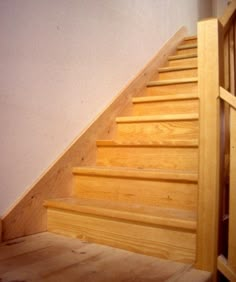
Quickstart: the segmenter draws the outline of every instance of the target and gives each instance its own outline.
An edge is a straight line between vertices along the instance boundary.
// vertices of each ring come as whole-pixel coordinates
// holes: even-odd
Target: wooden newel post
[[[220,49],[223,44],[223,34],[222,27],[217,19],[209,19],[198,23],[198,74],[199,80],[198,87],[200,99],[200,123],[199,156],[199,183],[198,206],[197,246],[196,266],[204,270],[212,272],[216,274],[217,265],[218,245],[219,208],[219,202],[221,174],[220,162],[221,160],[221,131],[220,127],[221,119],[221,108],[219,94],[219,86],[222,85],[223,73],[223,51]]]

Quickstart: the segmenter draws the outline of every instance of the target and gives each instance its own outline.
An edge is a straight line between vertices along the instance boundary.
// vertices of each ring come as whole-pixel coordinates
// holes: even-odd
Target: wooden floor
[[[152,257],[137,254],[122,250],[96,244],[84,242],[77,239],[69,238],[58,235],[47,233],[41,233],[36,235],[13,240],[0,244],[0,282],[56,281],[57,282],[64,281],[69,282],[73,281],[94,282],[132,281],[139,282],[165,281],[172,282],[176,281],[181,282],[194,282],[211,281],[209,273],[195,270],[189,265],[162,260]]]

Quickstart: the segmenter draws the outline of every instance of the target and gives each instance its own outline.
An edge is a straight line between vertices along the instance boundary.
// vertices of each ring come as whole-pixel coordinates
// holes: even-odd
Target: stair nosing
[[[163,115],[151,115],[135,116],[117,117],[116,119],[116,123],[130,123],[149,122],[155,122],[174,121],[180,121],[193,120],[197,120],[199,119],[199,115],[197,113],[195,114],[181,114]]]
[[[192,77],[190,78],[173,79],[169,80],[162,80],[152,81],[148,82],[146,86],[149,87],[164,86],[180,84],[197,83],[198,81],[198,77]]]
[[[191,44],[179,45],[177,48],[177,50],[181,50],[194,49],[198,47],[197,43],[193,44],[195,43]]]
[[[196,232],[196,220],[190,219],[192,220],[168,216],[160,216],[144,213],[125,210],[118,210],[110,208],[86,205],[82,205],[70,203],[69,205],[67,202],[67,207],[63,204],[62,200],[72,199],[76,198],[66,198],[63,199],[48,200],[44,202],[44,206],[47,207],[71,211],[81,213],[89,214],[102,217],[111,218],[115,220],[119,220],[132,222],[138,224],[146,224],[150,225],[161,226],[165,228],[171,228],[189,231],[190,232]],[[138,206],[144,206],[143,204]],[[160,208],[163,210],[166,208]]]
[[[81,175],[104,176],[118,178],[140,179],[159,180],[173,182],[183,182],[198,183],[198,174],[195,172],[171,171],[169,170],[151,169],[125,168],[123,167],[102,167],[96,166],[94,167],[74,167],[72,170],[73,175]]]
[[[197,35],[193,35],[195,36],[188,36],[184,37],[184,41],[195,40],[197,40]]]
[[[198,140],[187,140],[189,142],[186,142],[186,140],[180,142],[174,142],[164,141],[148,143],[134,142],[119,142],[111,140],[97,140],[96,143],[97,147],[142,147],[150,148],[151,147],[170,148],[198,148],[199,144],[198,145]]]
[[[198,69],[198,68],[197,64],[196,66],[177,66],[167,67],[159,68],[158,72],[161,73],[180,71],[189,70]]]
[[[194,94],[190,93],[192,94],[172,94],[168,95],[152,96],[134,97],[132,100],[133,104],[144,103],[158,102],[173,101],[190,100],[192,100],[199,99],[199,98],[198,94],[192,93]]]
[[[177,55],[173,55],[168,57],[168,61],[177,60],[186,59],[197,58],[197,53],[192,53],[194,54],[189,54]]]

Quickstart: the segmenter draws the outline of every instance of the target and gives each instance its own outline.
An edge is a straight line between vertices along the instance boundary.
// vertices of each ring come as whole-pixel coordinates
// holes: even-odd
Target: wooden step
[[[197,48],[197,44],[187,44],[185,45],[181,45],[177,47],[177,50],[183,50]]]
[[[145,97],[147,96],[139,97],[134,97],[132,100],[133,104],[154,103],[152,102],[167,102],[174,101],[189,100],[193,100],[198,99],[198,95],[196,94],[179,94],[177,95],[173,94],[171,95],[155,96],[151,96]]]
[[[197,53],[191,53],[191,54],[175,55],[169,56],[168,60],[170,61],[177,60],[181,60],[188,59],[197,58]]]
[[[198,63],[197,57],[187,57],[185,58],[173,60],[169,60],[168,62],[168,66],[172,67],[173,66],[194,66],[196,67]]]
[[[194,120],[198,120],[199,116],[198,113],[194,113],[196,114],[177,114],[159,115],[135,116],[121,117],[117,117],[116,120],[117,123],[131,123],[150,122],[169,121],[177,121]]]
[[[167,67],[161,68],[159,70],[159,74],[155,77],[161,80],[172,79],[179,79],[186,78],[197,77],[198,73],[197,66],[175,66],[171,67]]]
[[[108,142],[106,140],[106,144],[98,143],[97,146],[97,166],[104,166],[128,167],[141,168],[146,168],[167,169],[179,171],[179,170],[194,171],[196,172],[198,167],[198,149],[197,145],[192,145],[182,144],[170,146],[160,145],[160,143],[156,144],[145,144],[121,143],[117,143],[113,141]]]
[[[172,115],[181,114],[194,114],[198,113],[199,109],[199,102],[197,94],[181,94],[177,95],[171,94],[173,95],[153,96],[146,96],[142,97],[134,98],[133,99],[132,115],[163,115],[167,113]]]
[[[198,78],[197,77],[193,77],[191,78],[176,79],[168,80],[163,80],[151,81],[147,83],[147,87],[166,86],[171,85],[186,84],[191,83],[189,84],[198,82]]]
[[[183,100],[162,101],[152,102],[134,103],[133,107],[132,108],[132,115],[136,116],[145,115],[163,115],[166,113],[175,114],[173,115],[180,114],[193,114],[198,112],[199,108],[199,103],[198,99],[181,99]],[[148,96],[151,97],[153,96]]]
[[[157,95],[184,94],[190,94],[197,93],[198,89],[197,84],[197,80],[198,82],[197,76],[192,78],[175,79],[171,80],[163,80],[151,81],[147,84],[146,93],[147,96],[151,95]]]
[[[199,135],[199,123],[197,119],[193,119],[194,115],[190,114],[191,118],[184,120],[175,120],[175,119],[167,121],[161,120],[156,119],[147,121],[147,119],[142,121],[142,115],[139,121],[133,122],[132,119],[129,123],[127,119],[126,122],[117,122],[117,129],[115,137],[116,140],[126,142],[136,142],[149,144],[159,142],[172,142],[180,140],[191,140],[197,140]]]
[[[107,200],[114,202],[121,202],[129,204],[135,204],[148,205],[165,208],[175,208],[185,210],[196,211],[197,191],[197,186],[198,174],[191,172],[186,172],[182,171],[178,172],[165,170],[141,169],[113,167],[77,167],[73,169],[73,196],[76,197],[88,199]]]
[[[165,209],[136,205],[111,203],[108,201],[100,201],[70,198],[46,201],[45,205],[48,209],[48,229],[49,231],[83,239],[84,240],[100,243],[141,253],[160,257],[173,260],[188,262],[192,263],[195,259],[196,239],[196,217],[195,213],[178,210]]]
[[[186,45],[182,45],[178,46],[177,51],[177,53],[175,54],[179,55],[197,53],[197,44],[184,44]]]
[[[183,45],[196,44],[197,42],[197,36],[188,36],[190,37],[185,37],[182,43],[180,44]]]

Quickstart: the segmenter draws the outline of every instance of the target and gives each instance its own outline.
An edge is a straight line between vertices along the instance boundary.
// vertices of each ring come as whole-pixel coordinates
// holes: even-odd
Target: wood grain
[[[108,245],[148,255],[156,256],[167,259],[191,263],[195,260],[196,236],[195,234],[180,231],[172,229],[166,229],[138,224],[131,224],[130,222],[120,221],[109,219],[98,218],[84,214],[75,213],[56,209],[48,209],[48,229],[49,231],[83,239],[84,240]]]
[[[198,140],[198,136],[199,132],[198,126],[199,124],[197,120],[193,121],[171,121],[155,122],[123,123],[119,123],[117,129],[116,140],[125,141],[131,141],[151,143],[151,142],[169,140],[169,141],[174,140]]]
[[[222,39],[220,34],[223,34],[222,29],[217,19],[210,19],[198,23],[198,56],[199,60],[198,64],[199,78],[200,114],[200,135],[199,158],[199,184],[198,207],[198,217],[197,246],[197,266],[204,270],[212,271],[216,276],[216,263],[218,243],[218,234],[219,202],[221,166],[220,161],[221,157],[220,142],[220,112],[219,87],[222,83],[222,63],[219,56],[223,53],[219,46],[222,44]]]
[[[108,200],[114,202],[120,202],[132,204],[149,205],[159,207],[173,208],[178,209],[196,211],[197,201],[197,183],[191,183],[183,181],[157,180],[148,178],[148,174],[139,170],[140,175],[144,177],[139,179],[135,178],[123,178],[122,169],[117,169],[120,171],[120,175],[111,177],[109,173],[109,168],[107,169],[108,173],[103,172],[103,176],[97,175],[92,175],[93,171],[88,175],[74,175],[74,186],[73,193],[74,197],[78,197],[84,199],[91,199]],[[99,173],[99,168],[93,170]]]
[[[187,114],[198,113],[199,107],[197,98],[193,98],[195,99],[189,99],[161,101],[146,102],[140,103],[135,103],[133,107],[132,108],[132,115],[163,115],[167,113],[171,114]]]
[[[196,94],[198,90],[198,85],[196,82],[194,83],[179,84],[173,85],[155,86],[151,87],[147,87],[145,93],[148,96],[165,95],[176,94]]]
[[[190,266],[182,263],[172,262],[109,247],[96,244],[88,243],[75,239],[48,233],[40,233],[42,234],[24,237],[20,240],[15,240],[9,241],[5,244],[0,246],[0,259],[1,263],[0,268],[0,274],[3,281],[33,281],[37,282],[42,281],[48,282],[63,281],[73,282],[84,281],[104,282],[113,281],[113,282],[128,281],[156,282],[157,281],[177,281],[182,282],[181,277],[193,273],[194,280],[184,280],[188,281],[204,282],[209,281],[203,276],[204,272],[195,270]]]
[[[235,128],[236,122],[236,110],[231,108],[230,111],[230,185],[229,206],[229,225],[228,258],[228,262],[230,267],[234,270],[234,271],[236,275],[236,188],[235,190],[236,184],[236,177],[235,173],[236,169],[236,132]],[[236,281],[236,277],[235,275],[235,279]]]
[[[125,146],[116,145],[112,146],[99,146],[97,150],[97,166],[114,166],[144,168],[151,168],[173,170],[179,171],[180,170],[193,171],[197,172],[198,162],[198,148],[178,147],[163,147],[141,146],[136,145]]]
[[[188,78],[195,77],[197,76],[197,67],[182,67],[178,69],[178,67],[173,67],[168,69],[174,69],[176,70],[165,71],[159,72],[158,77],[159,79],[164,80],[177,78],[176,79]]]
[[[174,53],[178,45],[183,39],[186,34],[186,28],[181,28],[163,47],[135,78],[124,88],[103,112],[74,142],[62,155],[27,191],[18,201],[13,207],[3,218],[4,225],[3,236],[4,240],[20,237],[26,235],[32,234],[46,230],[46,211],[43,207],[43,200],[51,198],[65,197],[71,195],[72,185],[71,169],[74,166],[94,164],[96,156],[96,139],[101,138],[106,138],[111,137],[114,129],[115,119],[122,111],[126,107],[131,106],[131,98],[140,94],[146,86],[146,84],[156,72],[158,68],[162,66],[166,63],[168,56]]]

